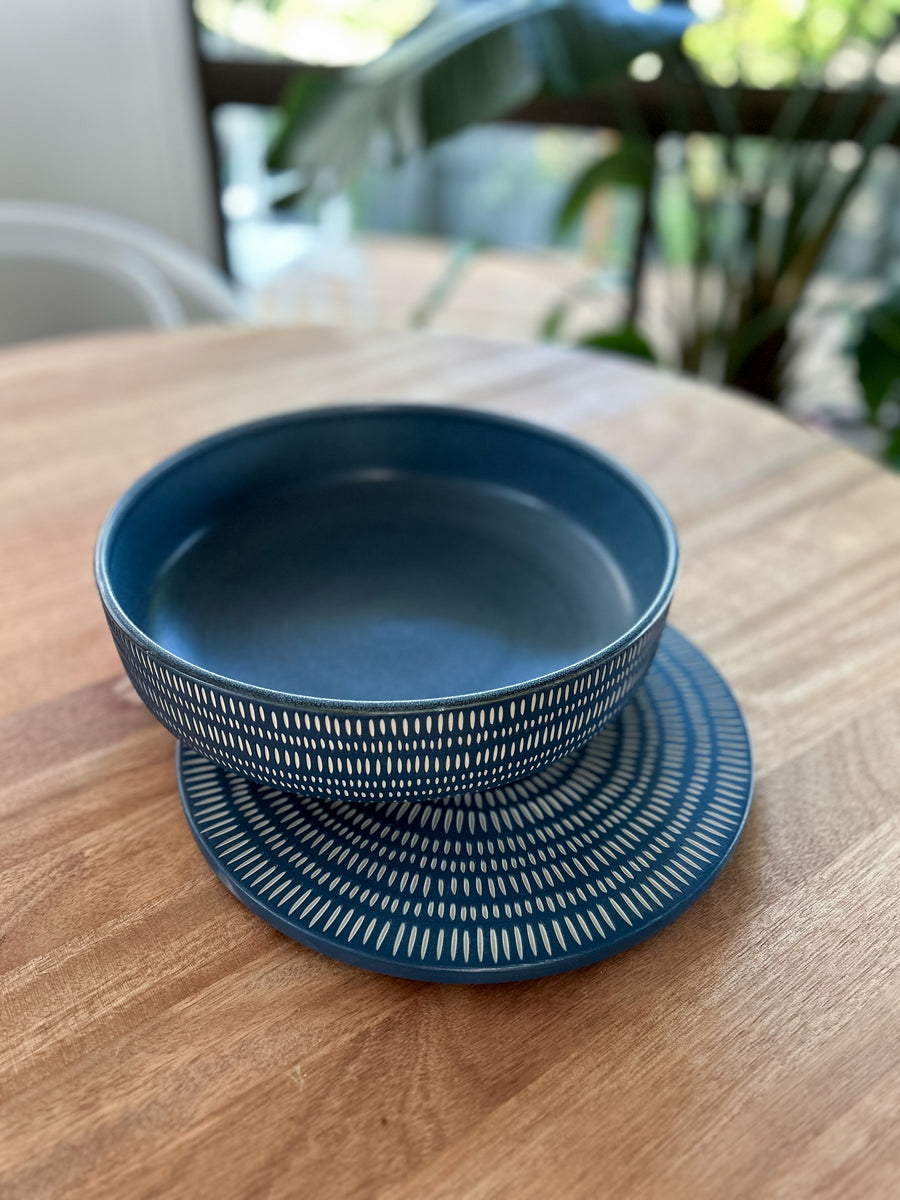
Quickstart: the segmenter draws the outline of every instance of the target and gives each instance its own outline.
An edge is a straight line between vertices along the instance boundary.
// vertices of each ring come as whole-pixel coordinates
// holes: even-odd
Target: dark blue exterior
[[[151,712],[184,743],[227,770],[284,791],[354,802],[434,799],[494,789],[538,771],[588,742],[621,708],[649,668],[662,634],[674,587],[678,548],[670,519],[648,488],[626,469],[580,442],[517,420],[435,406],[375,405],[300,412],[227,431],[167,460],[132,487],[109,516],[98,541],[95,573],[111,630],[126,672]],[[283,692],[188,661],[151,636],[144,622],[153,583],[179,546],[189,542],[197,521],[215,521],[216,490],[235,484],[242,497],[273,475],[301,479],[365,467],[374,444],[375,462],[394,471],[459,473],[498,487],[530,493],[607,545],[612,562],[639,597],[632,624],[611,642],[566,667],[516,685],[437,699],[345,701]],[[253,575],[241,583],[253,605]],[[241,625],[228,626],[233,643],[241,641]],[[582,589],[582,600],[591,608],[594,592]],[[598,516],[597,489],[607,497]],[[578,586],[571,578],[558,581],[559,588]]]
[[[737,842],[749,808],[753,774],[749,736],[733,695],[707,659],[676,631],[667,630],[652,668],[623,711],[586,746],[529,778],[490,792],[465,794],[441,803],[343,804],[294,796],[238,778],[183,746],[179,753],[179,784],[188,821],[205,857],[233,894],[275,928],[322,953],[383,973],[441,982],[497,982],[547,975],[596,962],[647,938],[683,912],[715,879]]]
[[[110,628],[129,677],[147,707],[181,741],[228,770],[285,791],[348,801],[425,800],[496,788],[537,771],[587,742],[619,711],[650,666],[666,621],[664,611],[652,626],[622,650],[563,682],[492,702],[367,712],[361,709],[315,709],[279,704],[211,685],[174,668],[140,646],[111,620]]]

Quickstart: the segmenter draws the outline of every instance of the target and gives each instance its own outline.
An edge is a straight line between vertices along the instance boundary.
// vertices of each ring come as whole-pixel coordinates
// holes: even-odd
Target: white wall
[[[191,43],[187,0],[0,0],[0,198],[38,199],[68,202],[117,213],[153,226],[210,259],[217,259],[214,193]],[[69,268],[0,261],[0,341],[137,322],[138,313],[112,285]]]

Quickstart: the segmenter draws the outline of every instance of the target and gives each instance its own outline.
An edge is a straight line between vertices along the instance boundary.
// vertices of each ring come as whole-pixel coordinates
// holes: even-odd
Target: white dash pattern
[[[627,947],[673,918],[709,885],[733,849],[747,812],[752,786],[752,763],[746,727],[732,695],[709,661],[683,637],[667,629],[652,668],[626,708],[585,746],[528,778],[492,790],[464,793],[439,803],[350,803],[297,796],[239,778],[183,744],[178,764],[182,799],[195,836],[209,861],[236,895],[277,928],[325,953],[383,972],[427,979],[469,982],[533,977],[596,961]],[[452,719],[399,722],[397,736],[436,733]],[[484,729],[503,717],[498,709],[486,713]],[[468,718],[453,724],[480,731]]]

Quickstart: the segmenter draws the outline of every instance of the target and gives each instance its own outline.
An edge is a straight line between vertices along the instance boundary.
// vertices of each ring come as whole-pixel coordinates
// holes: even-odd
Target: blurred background
[[[318,322],[389,328],[418,327],[518,339],[551,339],[636,356],[739,388],[900,468],[900,0],[697,0],[632,6],[619,0],[193,0],[33,0],[4,8],[0,63],[0,344],[140,324],[214,318],[284,324]]]

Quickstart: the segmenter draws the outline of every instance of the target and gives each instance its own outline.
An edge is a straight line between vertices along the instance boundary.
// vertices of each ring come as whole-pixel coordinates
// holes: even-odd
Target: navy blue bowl
[[[119,501],[100,530],[95,565],[99,591],[124,667],[149,710],[180,739],[228,770],[282,790],[350,801],[425,800],[491,789],[537,771],[586,742],[621,708],[650,665],[665,623],[675,579],[678,546],[671,521],[649,488],[623,467],[579,442],[517,420],[443,407],[377,404],[300,412],[237,427],[185,449],[143,476]]]

